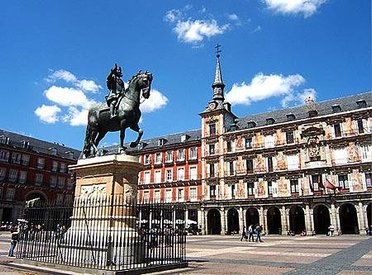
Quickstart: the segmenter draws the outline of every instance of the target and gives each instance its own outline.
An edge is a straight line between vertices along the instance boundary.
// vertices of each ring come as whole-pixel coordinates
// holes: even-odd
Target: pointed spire
[[[215,74],[214,82],[212,85],[214,96],[213,94],[213,99],[216,100],[224,100],[224,94],[223,96],[224,88],[225,86],[223,82],[222,77],[220,62],[220,55],[221,51],[220,49],[221,45],[217,44],[215,48],[216,48],[216,56],[217,60]]]

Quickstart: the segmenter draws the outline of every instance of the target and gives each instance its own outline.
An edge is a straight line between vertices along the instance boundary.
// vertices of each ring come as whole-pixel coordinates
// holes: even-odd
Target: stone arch
[[[239,212],[234,208],[230,208],[227,212],[227,232],[228,234],[237,233],[240,231],[239,228]]]
[[[41,191],[30,191],[30,192],[26,194],[25,199],[27,207],[28,206],[38,206],[43,205],[48,201],[47,197],[45,193]]]
[[[366,208],[367,220],[367,225],[370,230],[372,230],[372,203],[369,203]]]
[[[327,234],[329,225],[330,225],[330,214],[329,210],[327,206],[323,204],[317,204],[313,209],[313,210],[314,230],[316,234]]]
[[[359,234],[358,219],[357,213],[356,209],[354,205],[350,203],[345,203],[340,206],[339,209],[340,227],[342,235],[343,234]]]
[[[207,234],[221,234],[221,215],[219,210],[217,209],[210,209],[207,214],[207,223],[208,227],[207,230]]]
[[[254,225],[252,226],[259,224],[259,213],[256,207],[251,207],[247,209],[246,214],[246,227],[247,229],[250,225]]]
[[[282,227],[281,220],[281,214],[279,208],[274,206],[275,207],[270,207],[267,211],[267,226],[268,234],[281,234]]]
[[[303,232],[301,231],[305,231],[305,216],[303,208],[299,206],[292,206],[289,211],[289,229],[297,234],[299,234]]]

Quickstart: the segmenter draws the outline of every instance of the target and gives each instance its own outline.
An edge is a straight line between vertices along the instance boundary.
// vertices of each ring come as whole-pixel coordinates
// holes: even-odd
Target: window
[[[172,189],[167,189],[166,192],[166,202],[172,202]]]
[[[44,169],[45,165],[45,159],[43,158],[38,158],[37,163],[37,168],[40,169]]]
[[[348,189],[349,187],[348,176],[346,175],[338,175],[338,187],[340,187],[344,189]]]
[[[168,182],[172,182],[173,178],[172,174],[172,170],[171,169],[167,169],[166,172],[166,181]]]
[[[0,161],[5,161],[6,163],[9,159],[9,151],[5,150],[0,150]]]
[[[215,165],[216,164],[212,163],[210,164],[209,165],[209,176],[211,177],[215,177]]]
[[[55,156],[57,155],[58,151],[56,148],[50,148],[51,154]]]
[[[372,172],[366,172],[365,175],[366,184],[367,188],[370,187],[372,187]]]
[[[341,137],[341,127],[339,123],[335,124],[334,125],[334,129],[335,137]]]
[[[155,163],[157,164],[161,164],[162,160],[161,155],[161,153],[156,153],[155,156]]]
[[[215,198],[216,196],[216,187],[217,186],[214,185],[210,186],[210,191],[209,189],[210,193],[210,198]]]
[[[35,185],[39,186],[42,185],[43,181],[43,174],[36,174],[35,177]]]
[[[161,183],[161,170],[157,170],[156,172],[155,170],[155,183]]]
[[[14,169],[10,169],[9,172],[9,178],[8,176],[9,181],[14,182],[17,180],[18,174],[18,170]]]
[[[181,135],[181,142],[184,142],[188,140],[190,136],[189,136],[185,134],[183,135]]]
[[[291,144],[294,143],[294,135],[293,131],[287,131],[286,134],[286,140],[287,144]]]
[[[360,149],[361,153],[362,161],[370,161],[372,158],[372,146],[370,145],[364,144],[366,145],[360,145]]]
[[[292,179],[291,181],[290,179],[290,183],[291,193],[297,193],[299,192],[298,179]]]
[[[150,184],[150,171],[145,171],[144,174],[144,184]]]
[[[312,175],[311,178],[314,191],[318,191],[320,186],[322,186],[321,179],[321,175]]]
[[[19,176],[18,182],[22,184],[24,184],[26,182],[27,178],[27,171],[20,171]]]
[[[7,188],[5,198],[5,200],[9,201],[13,201],[15,197],[15,189],[13,188]]]
[[[197,159],[197,147],[192,147],[190,148],[189,149],[189,158],[190,160],[194,160]]]
[[[341,109],[340,105],[333,105],[332,108],[333,113],[336,113],[341,111]]]
[[[272,172],[273,170],[273,161],[271,156],[268,156],[267,158],[267,162],[268,172]]]
[[[180,161],[184,161],[185,159],[185,149],[183,148],[179,149],[178,148],[177,155],[177,160]]]
[[[236,192],[235,184],[232,184],[231,187],[231,197],[234,198],[235,198]]]
[[[161,199],[161,194],[160,190],[155,190],[155,203],[160,203]]]
[[[150,154],[146,154],[144,157],[144,164],[147,165],[151,163],[151,159]]]
[[[357,103],[358,108],[366,108],[367,106],[366,101],[364,100],[359,100],[355,103]]]
[[[177,197],[178,201],[183,201],[184,199],[184,189],[182,188],[178,188],[177,191]]]
[[[267,182],[268,186],[268,194],[272,194],[273,193],[273,189],[272,182],[270,181]]]
[[[67,154],[67,158],[69,159],[73,159],[74,157],[74,153],[70,151],[66,151],[68,152],[64,152]]]
[[[358,129],[358,133],[364,133],[364,128],[363,121],[362,119],[358,119],[357,122]]]
[[[234,167],[234,162],[232,161],[228,163],[229,171],[229,175],[234,175],[235,174]]]
[[[197,167],[190,167],[190,174],[189,176],[190,180],[197,180]]]
[[[254,183],[250,182],[248,184],[247,182],[248,195],[254,195]]]
[[[0,167],[0,180],[4,180],[6,175],[6,168],[4,167]]]
[[[158,141],[158,146],[162,146],[166,143],[166,139],[162,138],[161,137]]]
[[[180,181],[184,180],[184,168],[178,168],[177,171],[177,180],[182,180]]]
[[[250,121],[247,123],[247,127],[249,128],[253,128],[256,127],[256,123],[254,121]]]
[[[210,125],[209,123],[209,134],[212,135],[216,135],[216,124],[215,123],[211,123]]]
[[[190,199],[191,201],[195,201],[197,198],[197,189],[193,187],[189,189],[190,193]]]
[[[266,121],[266,125],[270,125],[275,123],[275,120],[272,118],[267,118]]]
[[[246,149],[251,148],[252,148],[252,139],[250,136],[249,138],[245,138],[245,147]]]
[[[64,163],[60,163],[60,172],[62,173],[66,173],[67,168],[66,170],[66,164]]]
[[[55,188],[57,185],[57,177],[55,176],[51,176],[50,179],[50,186],[51,188]]]
[[[164,160],[168,163],[174,162],[173,161],[173,152],[171,151],[167,151],[166,154],[166,160]]]
[[[62,177],[58,177],[57,187],[60,189],[63,189],[65,186],[66,178]]]
[[[209,153],[210,155],[214,155],[215,153],[215,144],[210,144],[209,147]]]
[[[253,159],[247,159],[246,162],[247,168],[247,172],[249,173],[253,173]]]
[[[288,170],[295,170],[299,169],[299,158],[297,154],[293,154],[295,155],[287,155]]]
[[[22,159],[21,164],[25,166],[28,166],[29,164],[30,159],[30,155],[24,154],[22,154]]]
[[[72,190],[74,187],[74,183],[75,183],[73,179],[71,178],[67,180],[67,188],[68,190]]]
[[[61,205],[63,202],[64,195],[62,194],[57,194],[56,200],[56,204],[59,205]]]
[[[318,114],[317,110],[311,110],[308,112],[308,116],[310,117],[314,117],[318,115]]]
[[[144,191],[144,203],[149,203],[150,199],[150,195],[149,191]]]
[[[52,163],[52,167],[51,171],[53,172],[57,172],[58,168],[58,162],[53,160]]]
[[[13,152],[12,155],[12,163],[15,164],[21,164],[22,153],[21,155],[21,153]]]
[[[232,152],[232,142],[231,141],[227,141],[227,152]]]

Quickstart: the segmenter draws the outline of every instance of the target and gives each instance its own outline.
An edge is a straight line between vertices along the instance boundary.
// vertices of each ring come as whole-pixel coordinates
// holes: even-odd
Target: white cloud
[[[88,108],[94,101],[88,99],[86,95],[80,90],[74,88],[66,87],[62,87],[54,86],[54,85],[44,91],[45,96],[51,101],[58,104],[66,107],[71,106],[79,106],[83,107]]]
[[[267,7],[275,12],[283,14],[297,14],[301,13],[306,17],[304,18],[309,17],[315,13],[319,7],[327,1],[328,0],[263,0],[263,1],[267,6]]]
[[[174,10],[167,11],[164,17],[164,20],[168,22],[174,22],[178,20],[180,20],[180,19],[182,15],[181,11],[180,10],[172,9]]]
[[[57,70],[59,71],[55,71],[47,77],[47,81],[49,82],[53,82],[53,83],[57,81],[58,80],[63,80],[69,83],[73,83],[77,81],[77,79],[75,75],[68,71],[64,70]]]
[[[160,92],[156,90],[152,89],[149,98],[143,101],[143,102],[140,106],[141,112],[148,113],[155,111],[164,107],[168,102],[168,98],[165,96]]]
[[[87,125],[88,111],[88,109],[83,109],[85,108],[79,109],[75,107],[69,107],[68,112],[68,114],[64,117],[64,121],[69,123],[72,126],[82,126]]]
[[[52,124],[57,123],[55,122],[59,121],[58,114],[59,112],[60,114],[61,110],[58,106],[54,105],[51,106],[42,104],[44,105],[37,108],[34,112],[39,118],[41,121]]]
[[[201,20],[192,20],[190,19],[186,21],[178,21],[176,25],[173,30],[177,35],[178,39],[184,42],[189,43],[195,43],[200,42],[206,37],[211,37],[217,35],[222,34],[228,29],[229,25],[219,26],[216,20],[205,21]]]
[[[249,84],[244,83],[238,84],[234,84],[231,90],[226,94],[226,98],[231,104],[236,105],[240,104],[245,105],[249,105],[254,102],[267,99],[273,97],[283,97],[281,101],[283,107],[287,106],[291,102],[297,102],[306,94],[308,95],[311,91],[315,96],[315,90],[311,89],[307,89],[300,95],[295,89],[305,83],[305,79],[300,75],[298,74],[286,76],[280,75],[266,75],[259,73],[253,78]]]
[[[74,86],[79,88],[86,92],[98,92],[102,87],[94,82],[93,80],[87,80],[85,79],[79,80],[75,75],[68,71],[64,70],[57,70],[59,71],[55,71],[52,73],[46,78],[47,82],[55,83],[56,82],[60,80],[61,80],[74,85]]]
[[[233,21],[238,21],[239,19],[239,18],[236,14],[232,13],[234,14],[228,14],[228,18]]]

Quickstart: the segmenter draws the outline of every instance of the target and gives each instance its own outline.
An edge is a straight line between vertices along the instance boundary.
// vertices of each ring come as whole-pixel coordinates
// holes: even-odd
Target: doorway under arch
[[[246,214],[246,228],[247,228],[251,225],[255,226],[255,225],[259,224],[259,214],[257,209],[253,207],[251,207],[247,209]]]
[[[319,205],[317,205],[313,210],[314,225],[314,229],[316,234],[327,234],[329,225],[330,225],[330,216],[328,208],[325,205],[321,204]]]
[[[290,230],[296,233],[297,234],[301,234],[304,230],[305,232],[305,218],[303,208],[299,206],[294,206],[290,208],[289,214]]]
[[[235,234],[239,233],[239,215],[238,211],[234,208],[232,208],[228,210],[227,215],[227,233],[230,234]]]
[[[367,219],[368,225],[367,225],[370,230],[372,230],[372,203],[369,203],[366,210],[367,214]]]
[[[350,203],[348,203],[341,205],[339,211],[340,225],[342,234],[359,234],[358,223],[357,213],[354,205]]]
[[[276,207],[270,207],[267,212],[267,220],[268,234],[282,234],[281,229],[282,231],[281,219],[281,215],[280,210]]]
[[[207,234],[221,234],[221,217],[220,212],[216,209],[212,209],[208,211],[207,217],[207,221],[208,227]]]

